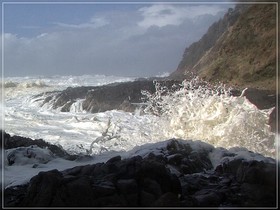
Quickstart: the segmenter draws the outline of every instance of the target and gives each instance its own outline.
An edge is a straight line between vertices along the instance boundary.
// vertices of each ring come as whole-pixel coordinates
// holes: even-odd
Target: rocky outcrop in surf
[[[92,113],[103,112],[110,110],[121,110],[129,112],[132,112],[144,104],[147,100],[143,94],[143,91],[149,92],[150,94],[154,94],[156,90],[156,83],[165,88],[167,93],[176,91],[182,87],[182,82],[175,80],[140,80],[131,82],[115,83],[108,85],[92,87],[70,87],[62,91],[50,92],[41,94],[34,97],[33,101],[37,101],[41,100],[40,105],[50,107],[53,109],[58,109],[63,112],[76,111],[84,111]],[[274,91],[266,90],[262,90],[254,88],[247,88],[244,91],[238,87],[230,91],[230,95],[235,96],[245,96],[252,104],[256,105],[258,109],[269,109],[277,106],[276,105],[277,96]],[[276,107],[271,114],[268,122],[273,132],[276,132]],[[201,86],[207,85],[210,91],[211,89],[211,84],[201,81]],[[213,85],[213,89],[215,89]]]
[[[47,105],[54,109],[58,109],[63,112],[69,112],[73,104],[82,98],[82,110],[93,113],[102,112],[110,110],[121,110],[125,111],[132,112],[138,107],[137,103],[138,104],[143,102],[143,96],[141,91],[147,91],[154,94],[155,90],[154,80],[150,79],[137,80],[137,81],[121,83],[115,83],[107,85],[101,86],[77,87],[70,87],[62,91],[51,92],[45,93],[35,96],[33,101],[42,100],[41,106]],[[157,81],[160,83],[170,88],[179,83],[178,81],[172,80],[168,80],[166,81]],[[47,97],[42,97],[44,95]]]

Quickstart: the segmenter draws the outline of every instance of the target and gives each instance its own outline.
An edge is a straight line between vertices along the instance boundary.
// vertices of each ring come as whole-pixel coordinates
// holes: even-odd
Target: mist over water
[[[33,96],[46,91],[62,90],[70,86],[85,86],[90,85],[94,86],[117,82],[134,80],[134,78],[100,76],[37,78],[10,78],[5,81],[5,131],[11,134],[24,136],[32,138],[41,138],[49,142],[60,145],[70,153],[95,155],[108,151],[129,151],[136,146],[163,141],[172,138],[199,140],[209,143],[217,147],[224,147],[228,149],[234,147],[244,147],[251,151],[275,158],[276,151],[275,134],[271,132],[268,124],[268,118],[271,110],[259,110],[243,96],[235,97],[230,95],[230,90],[221,85],[213,88],[206,84],[202,85],[198,78],[188,82],[184,81],[176,91],[169,91],[165,88],[155,83],[157,91],[153,94],[143,91],[143,96],[146,100],[146,106],[132,113],[114,110],[101,113],[88,113],[82,109],[83,98],[73,104],[69,112],[60,112],[59,108],[55,110],[51,108],[51,102],[43,107],[42,102],[47,95],[41,95],[39,99]]]

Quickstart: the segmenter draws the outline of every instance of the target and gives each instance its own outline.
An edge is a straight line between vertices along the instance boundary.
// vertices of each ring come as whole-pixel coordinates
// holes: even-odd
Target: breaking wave
[[[202,140],[215,146],[228,148],[235,147],[245,147],[250,150],[268,156],[275,157],[275,134],[271,132],[268,123],[269,115],[273,109],[260,110],[242,95],[238,97],[232,96],[230,90],[223,85],[212,86],[196,78],[190,81],[184,81],[179,89],[173,92],[155,82],[156,92],[153,94],[144,91],[143,93],[147,99],[147,106],[143,112],[160,116],[160,121],[157,122],[162,129],[161,130],[167,138],[172,138],[193,139]]]
[[[42,98],[35,101],[32,97],[36,94],[51,90],[60,90],[70,85],[68,76],[67,78],[44,79],[42,83],[34,84],[34,80],[27,80],[36,87],[26,88],[24,92],[14,91],[18,88],[6,88],[5,93],[6,98],[5,117],[5,130],[9,133],[34,138],[41,138],[51,143],[59,144],[70,153],[99,154],[105,151],[129,151],[136,146],[163,141],[172,138],[199,140],[209,143],[217,147],[233,148],[238,147],[244,147],[251,151],[275,158],[276,153],[275,142],[275,133],[271,132],[268,123],[269,115],[272,109],[260,110],[242,95],[237,97],[231,95],[231,91],[223,85],[212,86],[196,78],[191,81],[185,81],[177,87],[171,90],[155,82],[156,92],[152,94],[148,92],[142,91],[146,106],[142,109],[132,113],[114,110],[100,113],[87,113],[82,107],[83,98],[78,100],[71,105],[70,112],[62,112],[58,109],[54,110],[49,107],[50,103],[45,106],[40,106],[42,100],[46,98],[49,94],[42,94]],[[82,86],[86,80],[90,85],[105,84],[116,81],[131,81],[131,78],[108,78],[99,76],[93,77],[72,78],[71,82],[75,81]],[[16,83],[21,83],[25,81],[12,81]],[[12,82],[6,85],[13,86]],[[63,83],[63,86],[58,85]]]

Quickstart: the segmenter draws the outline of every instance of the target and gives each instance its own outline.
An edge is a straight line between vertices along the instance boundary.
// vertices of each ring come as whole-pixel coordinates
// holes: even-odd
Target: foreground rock
[[[238,158],[232,158],[236,155],[225,150],[222,163],[214,168],[208,155],[215,149],[212,145],[204,144],[196,150],[190,143],[170,139],[165,146],[143,156],[136,156],[122,160],[120,156],[113,157],[105,163],[100,163],[76,167],[62,171],[54,170],[40,173],[32,178],[27,185],[6,188],[4,194],[6,207],[142,207],[146,206],[155,207],[269,207],[276,207],[276,165],[275,160],[270,159],[266,161],[246,160]]]
[[[17,135],[11,136],[1,130],[0,129],[1,138],[1,142],[5,141],[4,142],[4,148],[5,150],[12,149],[16,148],[19,152],[25,148],[30,147],[38,147],[43,149],[47,148],[53,155],[55,157],[60,157],[69,160],[73,160],[77,158],[78,156],[69,154],[62,148],[56,145],[51,144],[41,139],[36,139],[34,140],[29,138],[18,136]],[[5,138],[3,139],[2,140],[2,135]],[[1,146],[2,148],[2,143]]]

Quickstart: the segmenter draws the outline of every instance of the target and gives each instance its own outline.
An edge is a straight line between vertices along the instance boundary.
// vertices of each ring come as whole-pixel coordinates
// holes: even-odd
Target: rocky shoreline
[[[154,80],[150,79],[140,79],[135,81],[130,82],[114,83],[108,85],[98,86],[74,87],[70,87],[62,91],[58,91],[42,93],[48,95],[42,102],[42,107],[46,104],[51,102],[51,106],[54,110],[59,108],[63,112],[69,112],[72,104],[76,102],[80,99],[84,99],[82,106],[83,110],[93,113],[102,112],[110,110],[121,110],[129,112],[133,112],[137,106],[136,104],[143,102],[142,97],[141,91],[147,91],[154,94],[155,90]],[[155,80],[165,86],[169,88],[180,83],[180,81],[170,80]],[[33,97],[36,100],[40,100],[41,94]]]
[[[272,207],[276,206],[276,161],[270,158],[265,158],[261,161],[238,158],[236,154],[227,150],[223,149],[222,161],[215,167],[211,161],[209,154],[214,150],[214,146],[204,143],[199,148],[194,150],[193,142],[172,139],[165,142],[165,147],[159,147],[143,156],[138,155],[124,159],[120,156],[113,157],[106,162],[73,167],[63,171],[53,170],[45,172],[41,172],[24,185],[9,187],[4,190],[4,207],[11,207]],[[5,133],[5,145],[10,145],[21,141],[20,137],[10,137]],[[63,150],[53,149],[54,155],[69,158]],[[45,147],[41,140],[40,147]]]
[[[48,95],[42,102],[42,106],[51,102],[51,107],[54,109],[60,108],[61,112],[69,112],[72,104],[82,99],[82,106],[83,110],[93,113],[111,110],[121,110],[129,112],[133,112],[137,107],[138,104],[143,102],[141,91],[147,91],[151,93],[155,93],[155,81],[173,91],[180,88],[181,80],[172,80],[165,78],[160,78],[154,79],[145,79],[121,83],[114,83],[109,85],[86,87],[70,87],[62,91],[43,93]],[[276,132],[276,103],[277,97],[276,92],[268,90],[262,90],[254,88],[247,88],[243,95],[252,103],[257,106],[258,109],[269,109],[275,107],[270,116],[268,124],[270,125],[272,132]],[[243,90],[235,87],[231,92],[231,96],[240,96]],[[40,100],[37,98],[41,98],[41,94],[34,97],[34,100]],[[279,130],[279,123],[278,125],[278,132]]]
[[[32,139],[19,136],[12,136],[1,130],[1,147],[4,157],[2,170],[7,170],[1,174],[15,173],[12,169],[19,167],[21,173],[33,170],[24,181],[32,177],[29,182],[21,185],[12,184],[4,188],[2,206],[6,208],[35,207],[41,208],[47,207],[159,207],[226,208],[278,208],[279,190],[279,161],[250,151],[245,148],[235,148],[227,149],[218,147],[199,141],[172,139],[153,144],[142,145],[122,155],[110,155],[106,161],[90,162],[92,156],[73,155],[69,154],[61,147],[48,143],[41,139]],[[186,48],[182,59],[176,71],[167,78],[159,78],[139,79],[132,82],[116,83],[104,86],[70,87],[62,91],[47,92],[33,97],[32,102],[37,102],[42,106],[64,112],[71,112],[73,107],[91,113],[105,112],[111,110],[122,110],[128,112],[134,112],[138,106],[144,103],[141,91],[146,91],[152,94],[156,91],[154,80],[172,90],[178,89],[182,79],[192,78],[196,75],[212,83],[220,81],[238,86],[230,92],[232,96],[244,96],[259,109],[272,109],[267,123],[271,131],[279,135],[278,95],[275,90],[277,78],[275,77],[276,63],[275,15],[277,11],[274,5],[238,5],[233,9],[229,9],[222,19],[212,25],[201,39]],[[51,161],[58,159],[74,163],[75,167],[66,167],[62,170],[58,170],[58,164],[53,166],[51,171],[48,165]],[[86,165],[77,164],[79,159],[88,158],[90,163]],[[240,89],[249,86],[246,90]],[[252,140],[254,144],[259,141]]]
[[[218,165],[213,164],[209,155],[214,149],[212,145],[204,143],[204,146],[197,150],[193,149],[190,143],[186,141],[173,139],[166,141],[166,145],[143,156],[137,155],[126,159],[116,155],[106,162],[74,167],[63,171],[53,170],[40,173],[32,178],[28,184],[9,187],[4,190],[4,207],[11,207],[220,207],[276,207],[277,191],[276,163],[274,159],[264,157],[260,160],[237,158],[237,154],[225,149],[220,148],[223,154]],[[53,108],[62,107],[60,111],[69,111],[71,105],[80,99],[84,99],[82,106],[87,111],[95,113],[115,109],[119,109],[131,112],[135,110],[135,104],[142,102],[141,90],[155,92],[154,80],[139,80],[132,82],[120,83],[97,87],[85,87],[69,88],[60,92],[50,92],[48,97],[44,99],[43,104],[53,101]],[[41,139],[35,140],[18,136],[13,136],[3,133],[4,150],[15,148],[15,152],[28,151],[29,146],[47,149],[52,157],[57,157],[72,161],[82,157],[68,154],[64,149],[46,142]],[[268,109],[276,106],[276,95],[269,91],[260,90],[249,88],[242,94],[260,109]],[[276,108],[270,115],[269,123],[272,130],[276,131]],[[161,80],[161,84],[174,89],[181,81]],[[240,96],[242,91],[235,88],[232,92],[232,96]],[[14,157],[9,156],[8,165],[13,165]],[[37,155],[26,155],[30,160]],[[251,156],[259,155],[251,152]],[[41,164],[45,164],[44,160]]]

